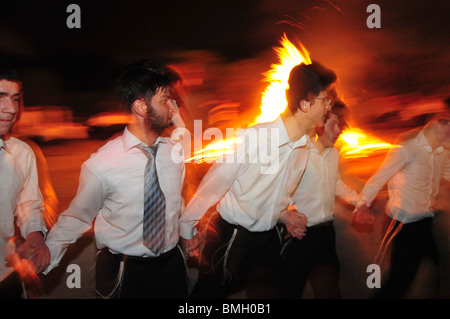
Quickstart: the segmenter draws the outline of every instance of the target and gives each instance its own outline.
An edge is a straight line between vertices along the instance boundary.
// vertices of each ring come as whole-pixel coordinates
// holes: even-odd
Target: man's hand
[[[374,215],[371,209],[364,204],[362,204],[362,205],[358,207],[358,209],[354,212],[352,217],[353,221],[354,222],[358,224],[373,224],[375,219]]]
[[[45,243],[44,238],[41,232],[31,232],[27,237],[24,243],[17,248],[16,252],[21,259],[27,259],[31,261],[35,267],[36,274],[45,270],[48,266],[50,262],[50,252],[48,248]]]
[[[182,118],[175,100],[173,100],[174,103],[176,107],[176,111],[173,113],[172,118],[172,122],[175,127],[180,128],[184,128],[186,127],[185,123]]]
[[[294,237],[300,240],[306,235],[307,217],[293,208],[289,208],[287,212],[281,216],[280,221],[287,227],[288,236]]]
[[[193,237],[194,238],[188,239],[181,238],[182,241],[182,245],[184,249],[185,253],[188,257],[192,257],[197,258],[200,256],[199,249],[200,242],[198,234]]]

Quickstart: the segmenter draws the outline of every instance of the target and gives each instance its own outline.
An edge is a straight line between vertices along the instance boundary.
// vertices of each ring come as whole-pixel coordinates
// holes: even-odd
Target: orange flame
[[[301,63],[310,64],[311,60],[308,52],[304,46],[300,43],[301,52],[292,44],[284,34],[280,42],[282,46],[274,48],[279,58],[279,64],[272,64],[270,70],[262,75],[265,75],[264,81],[269,83],[265,90],[262,94],[260,107],[261,113],[249,126],[260,123],[273,121],[284,111],[287,105],[285,90],[289,87],[288,83],[289,73],[293,67]],[[241,141],[234,136],[228,139],[208,144],[205,148],[194,151],[194,156],[186,161],[207,162],[212,162],[222,155],[232,153],[235,146]]]
[[[199,150],[194,151],[194,156],[186,160],[188,162],[193,161],[197,163],[202,162],[212,163],[221,156],[228,154],[232,154],[235,150],[236,145],[241,142],[241,139],[235,136],[231,137],[231,138],[216,142],[212,142],[205,147]]]
[[[282,47],[274,48],[281,63],[271,65],[271,70],[265,73],[265,77],[264,81],[269,83],[262,95],[261,103],[260,107],[261,111],[261,115],[257,117],[251,125],[259,123],[272,121],[285,110],[287,104],[285,92],[289,87],[288,82],[290,72],[292,68],[301,63],[311,64],[309,53],[304,46],[300,43],[301,52],[287,38],[285,33],[281,40]]]
[[[340,149],[340,153],[341,157],[346,158],[368,157],[375,152],[380,151],[387,150],[392,148],[397,147],[397,145],[393,145],[384,141],[361,130],[361,129],[349,127],[342,133],[336,143]]]
[[[260,123],[272,121],[284,111],[287,105],[285,91],[289,88],[288,81],[289,75],[292,68],[300,63],[311,64],[309,53],[304,46],[300,43],[300,50],[288,40],[285,33],[280,41],[282,46],[274,48],[279,58],[279,64],[272,64],[270,70],[264,74],[264,81],[269,83],[265,90],[262,94],[260,107],[261,113],[249,126]],[[377,151],[389,149],[396,146],[383,141],[375,136],[371,136],[360,129],[348,127],[341,135],[336,144],[341,144],[341,155],[346,158],[357,157],[366,157]],[[229,139],[211,143],[206,147],[202,149],[194,151],[195,156],[188,160],[196,159],[196,162],[212,162],[223,155],[231,153],[239,141],[234,136]]]

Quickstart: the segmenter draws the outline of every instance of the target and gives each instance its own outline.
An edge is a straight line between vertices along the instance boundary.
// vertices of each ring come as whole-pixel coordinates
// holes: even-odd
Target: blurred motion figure
[[[388,228],[384,238],[389,242],[392,238],[391,265],[389,279],[374,296],[374,298],[399,298],[403,296],[409,287],[415,275],[422,257],[429,255],[435,262],[439,262],[439,255],[432,232],[432,226],[433,218],[436,212],[434,206],[442,179],[450,180],[450,112],[435,114],[432,118],[418,134],[407,134],[408,138],[403,137],[398,147],[390,150],[380,168],[366,183],[361,193],[361,201],[357,206],[356,210],[367,209],[383,186],[388,182],[389,198],[386,209]],[[380,252],[384,249],[380,247]]]
[[[306,165],[310,144],[307,133],[315,125],[323,125],[324,117],[331,107],[329,91],[336,78],[335,73],[314,60],[312,64],[299,64],[290,71],[289,88],[286,92],[288,107],[274,122],[258,124],[240,132],[239,136],[242,140],[233,154],[229,154],[215,161],[202,180],[196,192],[184,211],[180,220],[180,234],[185,239],[187,248],[192,253],[198,250],[199,242],[199,235],[196,227],[199,221],[210,208],[217,204],[217,212],[213,230],[206,235],[203,257],[207,260],[206,266],[200,269],[199,280],[192,293],[192,297],[207,298],[225,297],[237,292],[245,291],[248,298],[282,298],[281,258],[279,254],[280,243],[277,231],[275,227],[280,219],[287,225],[291,236],[302,238],[306,227],[306,218],[294,209],[288,209],[289,198],[297,185]],[[262,153],[271,158],[272,163],[265,163],[259,157],[254,161],[248,160]]]
[[[117,91],[119,96],[131,115],[130,123],[125,128],[123,134],[109,141],[95,153],[82,165],[78,190],[68,209],[60,215],[57,222],[49,234],[46,242],[51,252],[51,263],[45,273],[56,267],[66,251],[69,244],[74,242],[95,223],[94,231],[96,243],[99,250],[96,263],[96,291],[98,298],[114,299],[145,298],[183,298],[187,296],[186,271],[183,254],[178,246],[179,236],[179,226],[178,222],[183,203],[181,193],[185,171],[183,158],[175,160],[171,155],[176,143],[168,137],[162,137],[161,133],[171,125],[177,110],[172,94],[172,89],[181,79],[177,72],[165,65],[152,63],[140,63],[129,68],[122,74],[117,83]]]
[[[43,215],[44,204],[39,187],[36,159],[32,149],[25,143],[13,137],[9,134],[20,112],[22,97],[22,79],[20,73],[7,63],[0,61],[0,197],[0,214],[0,298],[24,298],[22,279],[29,279],[24,277],[40,272],[48,266],[50,255],[49,251],[44,242],[44,237],[47,231]],[[14,240],[19,238],[24,238],[24,243]],[[31,267],[26,274],[26,266]],[[32,261],[32,265],[27,261]]]
[[[307,219],[307,225],[306,236],[300,239],[293,237],[288,238],[282,249],[282,255],[286,261],[287,281],[287,298],[301,298],[307,279],[309,278],[316,298],[340,298],[339,283],[339,262],[335,245],[334,213],[335,201],[335,195],[340,197],[350,204],[357,205],[359,197],[357,192],[350,188],[342,181],[339,171],[339,150],[333,146],[347,125],[345,118],[348,111],[347,106],[341,101],[336,101],[328,114],[324,126],[319,126],[312,130],[311,139],[311,148],[305,171],[291,200],[296,209],[305,215]],[[371,222],[372,216],[362,211],[358,213],[366,215],[358,218],[358,222]]]

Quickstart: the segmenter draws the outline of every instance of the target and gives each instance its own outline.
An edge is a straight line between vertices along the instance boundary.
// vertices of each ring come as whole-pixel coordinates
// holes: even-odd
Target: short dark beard
[[[149,126],[155,131],[159,133],[163,131],[164,129],[169,127],[171,123],[168,123],[164,121],[161,117],[158,117],[151,104],[150,103],[148,104],[149,108],[149,109],[146,115],[146,121]]]

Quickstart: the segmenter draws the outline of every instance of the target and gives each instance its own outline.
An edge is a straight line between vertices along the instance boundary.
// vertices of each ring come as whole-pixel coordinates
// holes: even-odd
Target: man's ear
[[[137,100],[135,100],[132,105],[132,110],[138,115],[142,117],[144,117],[146,114],[148,110],[148,106],[147,105],[143,100],[139,99]]]
[[[299,109],[303,112],[305,113],[308,112],[310,106],[310,102],[304,99],[303,98],[300,102]]]

